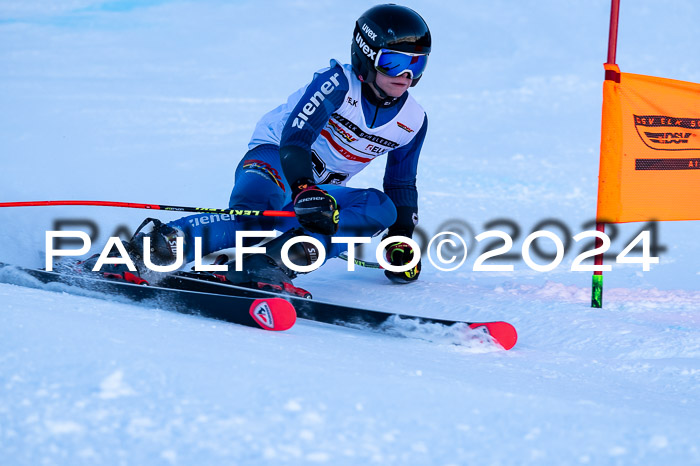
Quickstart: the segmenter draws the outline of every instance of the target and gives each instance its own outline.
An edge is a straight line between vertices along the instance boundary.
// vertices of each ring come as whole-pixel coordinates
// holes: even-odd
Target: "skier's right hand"
[[[337,203],[331,195],[317,186],[310,180],[306,179],[302,179],[293,184],[292,189],[292,196],[297,219],[302,227],[310,232],[326,235],[333,235],[338,231],[339,212]]]

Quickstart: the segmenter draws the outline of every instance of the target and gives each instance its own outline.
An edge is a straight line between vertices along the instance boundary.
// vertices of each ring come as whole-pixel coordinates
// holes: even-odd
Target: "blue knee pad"
[[[282,173],[278,146],[269,144],[258,146],[247,152],[236,168],[235,177],[235,183],[230,198],[229,207],[233,209],[266,210],[279,210],[291,200],[291,191]]]
[[[229,208],[241,210],[281,210],[291,200],[290,189],[283,177],[279,157],[279,148],[275,145],[268,144],[255,147],[247,152],[236,168],[235,183],[229,202]],[[235,246],[236,231],[253,231],[292,228],[296,219],[250,216],[252,217],[211,214],[198,214],[178,219],[167,224],[179,229],[185,233],[185,257],[188,262],[194,259],[194,237],[201,237],[203,242],[202,255]],[[253,239],[252,243],[260,241]]]
[[[282,210],[291,200],[291,190],[282,173],[278,146],[270,144],[265,144],[256,147],[247,152],[236,168],[235,183],[229,201],[229,208],[236,209],[259,210]],[[249,231],[278,229],[277,224],[279,219],[260,217],[240,217],[240,229]]]

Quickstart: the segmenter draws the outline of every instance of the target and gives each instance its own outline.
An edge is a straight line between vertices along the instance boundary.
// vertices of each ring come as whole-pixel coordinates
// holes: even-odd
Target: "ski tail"
[[[257,299],[252,302],[249,311],[250,315],[258,326],[264,330],[277,331],[282,331],[287,330],[295,324],[297,316],[294,306],[289,302],[281,298],[270,298],[268,299]]]
[[[494,322],[472,323],[468,324],[471,329],[483,331],[483,332],[488,334],[502,346],[505,350],[509,350],[515,346],[518,337],[516,329],[509,323],[501,321],[496,321]]]

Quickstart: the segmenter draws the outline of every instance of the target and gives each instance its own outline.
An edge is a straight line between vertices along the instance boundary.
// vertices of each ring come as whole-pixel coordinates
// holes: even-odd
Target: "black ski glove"
[[[392,266],[401,266],[409,263],[414,257],[414,250],[410,245],[404,242],[396,242],[388,245],[385,250],[386,259]],[[403,284],[413,282],[417,280],[421,270],[421,260],[412,268],[404,272],[393,272],[385,270],[385,276],[394,282]]]
[[[336,200],[329,194],[317,186],[309,179],[302,179],[294,183],[292,187],[292,196],[294,204],[294,211],[301,226],[310,232],[326,235],[332,235],[336,233],[338,229],[339,215],[339,209]]]

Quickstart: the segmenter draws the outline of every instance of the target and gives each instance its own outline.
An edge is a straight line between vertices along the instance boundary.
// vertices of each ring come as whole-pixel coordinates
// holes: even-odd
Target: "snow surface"
[[[457,347],[433,332],[426,338],[403,338],[301,321],[289,332],[274,333],[148,308],[0,283],[0,464],[564,464],[700,464],[700,230],[697,222],[668,222],[658,225],[659,241],[667,249],[650,272],[617,264],[605,277],[604,309],[590,309],[590,273],[569,271],[573,252],[553,272],[535,272],[515,258],[513,272],[472,272],[473,261],[483,248],[471,236],[468,262],[456,272],[441,272],[426,262],[418,284],[395,287],[374,270],[345,271],[345,263],[335,260],[297,281],[319,299],[453,319],[511,321],[521,336],[511,352],[469,342]],[[225,207],[236,166],[258,117],[285,99],[333,56],[347,62],[353,21],[371,2],[297,2],[5,0],[0,4],[0,200],[91,199]],[[421,160],[419,181],[421,225],[431,236],[451,220],[465,220],[476,235],[495,219],[511,219],[523,230],[512,251],[541,219],[559,219],[576,235],[595,215],[602,76],[607,47],[608,1],[474,1],[459,2],[410,2],[430,23],[435,45],[425,77],[412,91],[429,113],[430,129]],[[618,62],[624,71],[700,82],[696,46],[700,41],[700,5],[691,0],[622,2]],[[98,244],[122,226],[134,229],[149,212],[112,208],[59,207],[0,209],[0,260],[27,266],[43,266],[44,234],[57,220],[93,219],[100,227]],[[383,167],[379,161],[353,180],[353,186],[381,186]],[[622,225],[612,249],[619,252],[642,226]],[[450,229],[468,230],[452,221]]]

